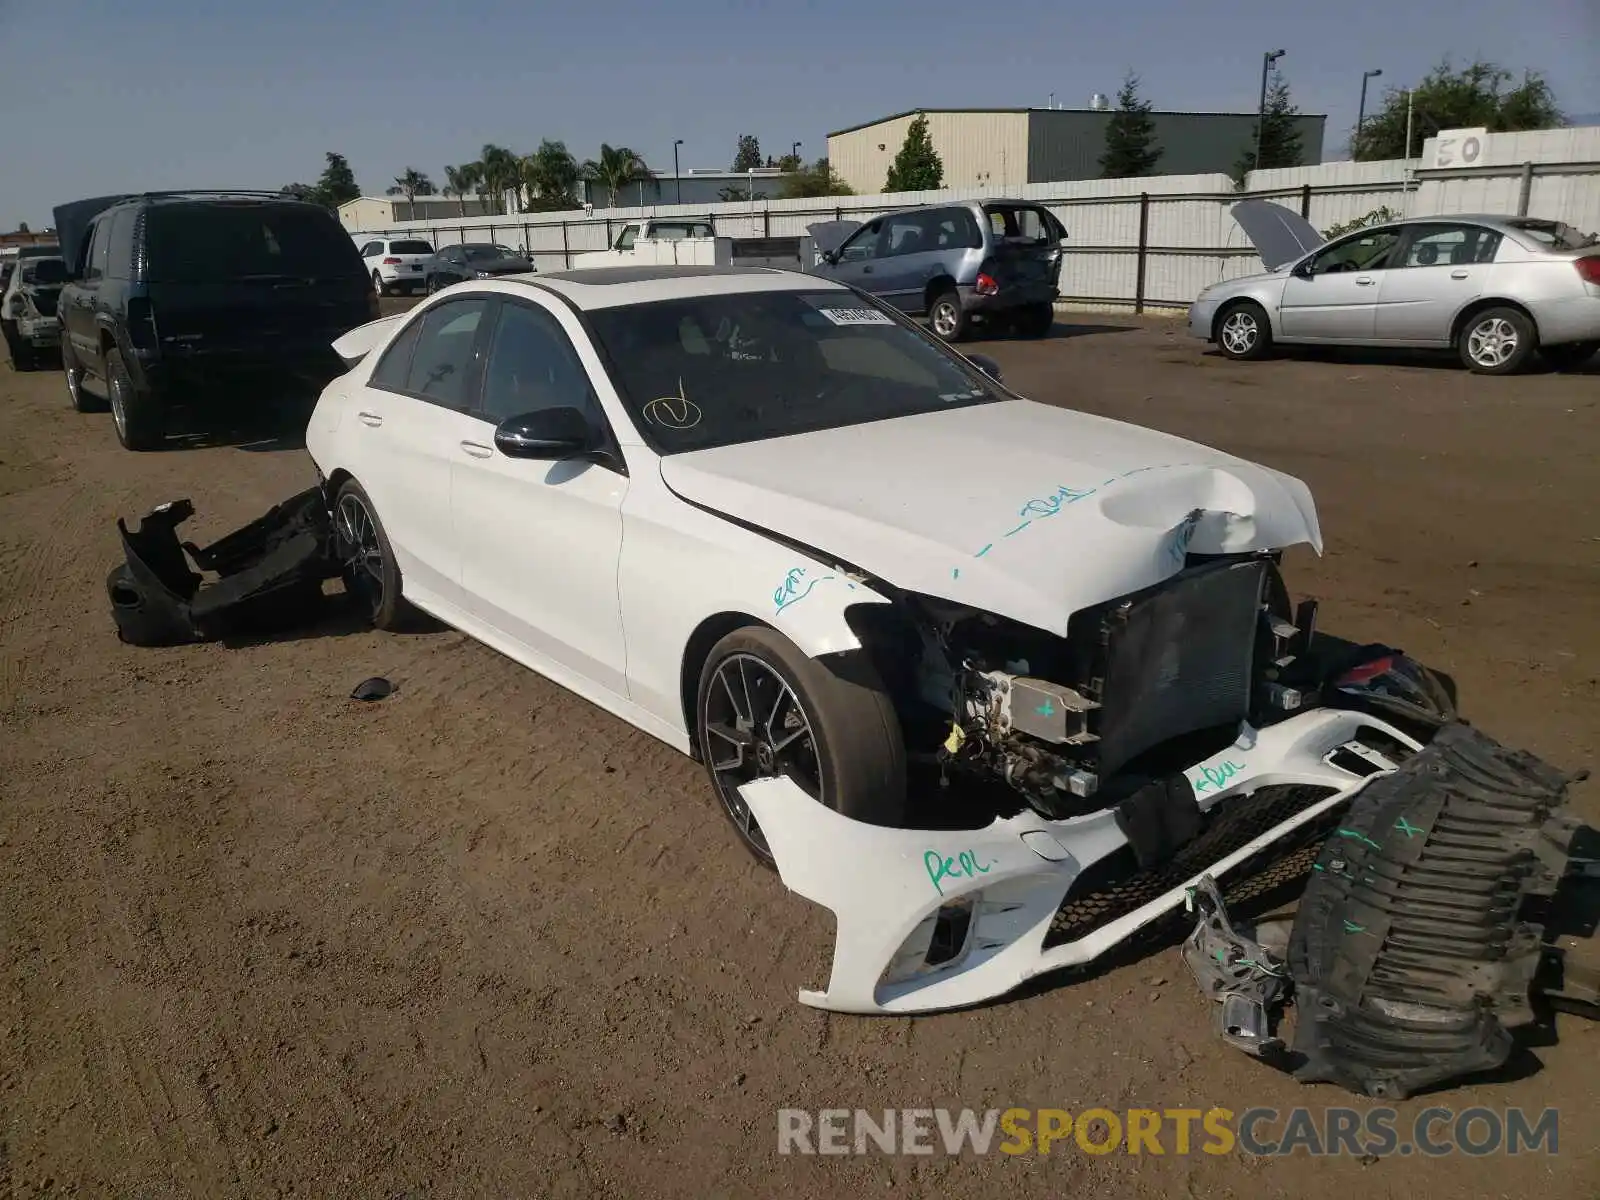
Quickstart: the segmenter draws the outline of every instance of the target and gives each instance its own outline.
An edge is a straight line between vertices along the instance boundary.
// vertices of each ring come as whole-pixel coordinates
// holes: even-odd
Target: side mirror
[[[998,383],[1003,382],[1001,366],[995,360],[988,356],[980,354],[967,355],[969,361],[983,373]]]
[[[570,407],[556,407],[508,418],[497,427],[494,437],[496,448],[507,457],[546,460],[559,460],[577,458],[589,452],[593,447],[588,421],[580,410]]]
[[[1297,264],[1293,269],[1291,273],[1298,278],[1309,280],[1316,274],[1310,258]]]

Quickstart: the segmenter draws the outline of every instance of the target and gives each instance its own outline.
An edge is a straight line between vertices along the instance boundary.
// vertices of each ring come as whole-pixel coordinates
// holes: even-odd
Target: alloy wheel
[[[81,369],[74,366],[68,366],[65,372],[67,385],[72,406],[76,409],[82,409],[82,390]]]
[[[1229,314],[1222,324],[1221,335],[1225,348],[1236,354],[1247,354],[1254,346],[1259,336],[1259,328],[1256,318],[1249,311],[1241,309]]]
[[[371,612],[377,614],[384,601],[383,555],[375,520],[361,497],[353,492],[347,492],[338,499],[335,527],[347,582],[367,603]]]
[[[127,404],[127,382],[121,374],[113,372],[109,381],[109,401],[115,426],[120,439],[126,442],[128,431]]]
[[[949,338],[953,336],[958,326],[959,320],[959,315],[954,305],[948,301],[941,301],[935,305],[932,315],[932,325],[936,334],[943,338]]]
[[[764,859],[772,858],[767,841],[738,788],[756,779],[787,776],[814,799],[822,800],[818,750],[812,722],[793,688],[770,664],[755,655],[735,652],[718,664],[709,689],[702,718],[704,752],[718,789],[720,799],[743,836]]]
[[[1473,362],[1483,367],[1492,369],[1502,366],[1517,351],[1520,339],[1516,328],[1504,318],[1496,317],[1478,323],[1470,332],[1468,340],[1468,353]]]

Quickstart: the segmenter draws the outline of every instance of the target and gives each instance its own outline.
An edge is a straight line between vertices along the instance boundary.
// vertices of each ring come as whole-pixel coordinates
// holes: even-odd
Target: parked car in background
[[[486,243],[469,243],[442,248],[426,262],[424,288],[431,293],[458,282],[534,272],[534,264],[524,255],[503,245]]]
[[[414,238],[402,239],[373,238],[362,242],[360,252],[363,262],[371,276],[373,287],[379,295],[388,295],[398,291],[413,292],[424,288],[426,264],[434,254],[434,247],[426,240]]]
[[[926,315],[934,332],[947,341],[961,341],[978,322],[989,328],[1010,328],[1027,337],[1044,336],[1053,322],[1066,230],[1045,206],[1021,200],[966,202],[898,211],[865,223],[834,221],[810,227],[821,260],[810,269],[878,296],[911,315]]]
[[[1234,359],[1261,359],[1278,343],[1453,349],[1470,370],[1491,375],[1518,371],[1536,351],[1558,370],[1580,366],[1600,351],[1600,239],[1555,221],[1516,216],[1458,215],[1420,217],[1362,228],[1328,243],[1302,216],[1280,205],[1261,200],[1240,202],[1231,211],[1259,254],[1268,272],[1211,285],[1201,292],[1189,310],[1190,334],[1216,343],[1223,354]]]
[[[251,401],[263,386],[271,399],[297,387],[319,388],[342,369],[330,343],[342,333],[378,316],[378,300],[355,245],[328,208],[271,193],[177,192],[103,197],[62,206],[54,210],[69,278],[59,297],[63,363],[70,400],[79,412],[99,407],[99,396],[109,402],[119,440],[128,450],[152,449],[163,441],[172,409]]]
[[[42,354],[53,352],[59,345],[58,299],[66,274],[66,265],[55,246],[50,246],[48,252],[19,258],[0,295],[0,325],[14,369],[28,372],[36,367]]]

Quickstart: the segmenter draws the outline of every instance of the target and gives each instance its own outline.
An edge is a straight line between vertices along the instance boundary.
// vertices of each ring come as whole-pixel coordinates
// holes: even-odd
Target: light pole
[[[681,204],[681,175],[679,167],[679,153],[678,149],[683,143],[683,139],[676,139],[673,147],[674,155],[674,171],[676,195],[676,203]]]
[[[1372,78],[1381,76],[1383,73],[1382,69],[1372,69],[1363,73],[1358,112],[1358,118],[1355,130],[1355,140],[1358,144],[1363,124],[1368,85],[1368,81]]]
[[[1262,136],[1264,125],[1265,106],[1269,74],[1273,65],[1287,53],[1283,48],[1264,54],[1258,115],[1257,139],[1254,169],[1261,169]]]
[[[803,143],[796,141],[792,143],[791,152],[791,161],[798,165],[799,159],[799,149]]]

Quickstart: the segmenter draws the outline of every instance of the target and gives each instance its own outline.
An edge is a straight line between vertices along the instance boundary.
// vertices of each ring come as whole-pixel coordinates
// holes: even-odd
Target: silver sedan
[[[1261,359],[1278,343],[1454,349],[1469,369],[1490,375],[1515,373],[1535,351],[1557,370],[1580,366],[1600,351],[1600,240],[1559,222],[1522,217],[1463,215],[1422,217],[1363,228],[1327,243],[1303,217],[1280,205],[1258,200],[1239,203],[1231,211],[1257,250],[1269,272],[1211,285],[1202,291],[1189,309],[1190,334],[1216,343],[1223,354],[1234,359]]]

